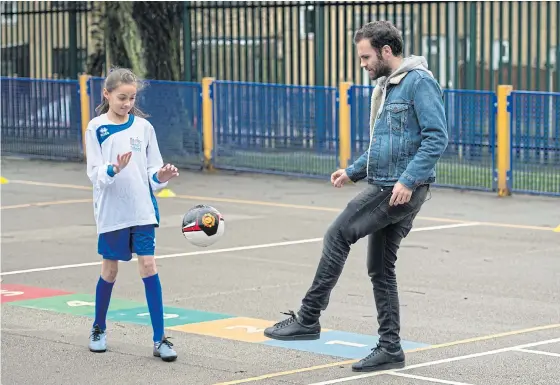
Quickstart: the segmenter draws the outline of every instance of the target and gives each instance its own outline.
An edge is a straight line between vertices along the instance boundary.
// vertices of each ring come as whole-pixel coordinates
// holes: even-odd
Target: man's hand
[[[392,195],[389,202],[389,206],[394,206],[407,203],[410,199],[412,194],[412,190],[411,190],[399,182],[397,182],[394,187],[392,191]]]
[[[164,183],[170,180],[170,179],[179,175],[178,170],[174,165],[167,164],[159,170],[158,169],[157,175],[157,179],[162,183]]]
[[[344,169],[339,169],[331,174],[331,183],[332,183],[334,187],[339,188],[343,186],[346,183],[350,181],[350,179]]]

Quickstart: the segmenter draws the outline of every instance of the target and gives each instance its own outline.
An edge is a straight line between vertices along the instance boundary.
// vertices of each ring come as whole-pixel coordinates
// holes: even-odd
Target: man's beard
[[[372,73],[370,73],[371,80],[376,80],[380,78],[381,77],[385,77],[389,76],[392,72],[392,70],[387,63],[383,58],[380,52],[377,52],[377,59],[378,59],[377,63],[373,69]]]
[[[379,61],[370,73],[370,77],[372,80],[376,80],[380,78],[380,77],[384,77],[388,76],[392,73],[392,69],[383,61]]]

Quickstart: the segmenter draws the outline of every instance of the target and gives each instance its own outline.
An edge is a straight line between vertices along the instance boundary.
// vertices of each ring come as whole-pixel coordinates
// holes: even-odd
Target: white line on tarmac
[[[446,225],[442,225],[426,227],[412,229],[411,232],[431,231],[436,230],[455,228],[477,226],[481,224],[477,222],[470,222],[468,223],[461,223]]]
[[[326,381],[309,384],[307,385],[329,385],[366,378],[408,370],[417,368],[433,366],[438,364],[454,362],[468,359],[514,351],[521,349],[560,342],[560,338],[556,338],[548,340],[531,343],[504,348],[488,351],[466,355],[453,357],[439,360],[426,362],[405,367],[406,368],[385,371],[373,372]]]
[[[560,358],[560,353],[555,353],[546,351],[542,351],[530,349],[517,348],[519,349],[515,349],[515,351],[517,351],[535,354],[544,355],[549,356],[556,357]]]
[[[190,252],[155,256],[156,259],[161,259],[182,257],[199,255],[214,254],[258,249],[280,247],[301,244],[320,242],[324,239],[322,238],[314,238],[292,241],[243,246],[220,249],[213,249]],[[74,264],[37,268],[4,272],[0,273],[0,276],[23,274],[27,273],[74,268],[101,265],[102,261]],[[437,226],[414,228],[410,231],[415,232],[439,230],[453,228],[476,226],[479,223],[460,223],[456,224],[444,225]],[[138,258],[134,258],[131,260],[135,260]]]
[[[436,383],[438,383],[450,385],[472,385],[474,384],[463,383],[465,382],[460,382],[445,380],[429,377],[419,376],[405,373],[397,372],[389,372],[385,374],[395,376],[402,377],[420,380]]]

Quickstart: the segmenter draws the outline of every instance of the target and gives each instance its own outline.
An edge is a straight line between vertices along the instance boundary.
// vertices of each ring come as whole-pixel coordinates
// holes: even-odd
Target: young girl
[[[106,352],[106,317],[113,287],[117,274],[119,261],[130,261],[134,252],[137,256],[140,275],[143,281],[153,330],[153,355],[167,361],[174,361],[177,355],[164,333],[163,302],[161,285],[155,262],[155,228],[159,226],[159,213],[157,203],[153,192],[165,187],[170,179],[179,175],[177,168],[168,164],[164,166],[153,126],[145,119],[146,115],[135,106],[136,95],[143,85],[129,69],[114,69],[106,78],[103,91],[103,101],[96,109],[99,115],[90,121],[86,133],[87,174],[93,185],[94,211],[98,235],[98,252],[103,258],[101,273],[96,286],[95,315],[90,337],[89,348],[92,352]]]

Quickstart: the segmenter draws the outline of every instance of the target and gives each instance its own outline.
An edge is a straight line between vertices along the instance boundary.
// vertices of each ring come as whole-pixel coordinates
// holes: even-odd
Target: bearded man
[[[400,314],[395,265],[400,244],[412,228],[413,222],[426,199],[431,184],[435,182],[435,166],[448,145],[447,125],[441,88],[428,69],[425,58],[418,56],[403,57],[403,41],[400,31],[388,21],[376,21],[365,25],[355,33],[354,39],[362,68],[368,71],[370,78],[377,81],[371,100],[370,124],[370,142],[367,150],[349,167],[335,171],[331,176],[333,186],[340,189],[345,183],[367,179],[367,186],[346,207],[330,226],[325,234],[321,258],[314,279],[303,300],[298,312],[287,312],[290,317],[265,330],[264,335],[277,340],[311,340],[320,338],[321,327],[318,318],[328,305],[330,295],[338,280],[352,245],[364,237],[368,236],[367,268],[372,284],[377,313],[379,341],[368,356],[353,364],[352,371],[372,371],[402,368],[406,365],[400,338]]]

